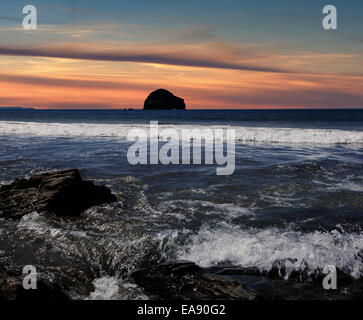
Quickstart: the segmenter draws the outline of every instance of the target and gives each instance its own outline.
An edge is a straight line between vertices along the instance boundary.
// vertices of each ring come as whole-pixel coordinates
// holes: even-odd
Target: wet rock
[[[54,213],[61,216],[77,216],[90,207],[116,201],[115,197],[110,190],[103,186],[96,186],[93,182],[82,180],[78,169],[68,170],[46,173],[34,176],[29,179],[18,179],[8,185],[4,185],[0,187],[0,216],[18,219],[25,215],[34,211]]]
[[[65,301],[71,299],[64,293],[59,285],[50,283],[49,281],[40,278],[37,282],[37,289],[25,290],[23,287],[23,276],[15,273],[7,272],[4,268],[0,267],[0,300],[32,300],[47,301],[51,300],[56,301]]]
[[[334,290],[328,291],[323,289],[321,282],[301,282],[279,279],[274,279],[260,273],[255,268],[225,267],[201,268],[193,263],[187,262],[170,262],[172,263],[161,264],[136,271],[132,275],[135,282],[147,292],[157,298],[172,300],[196,300],[200,299],[207,300],[322,300],[331,300],[356,299],[362,296],[362,281],[351,281],[341,286],[340,290]]]
[[[139,286],[143,287],[146,291],[165,299],[190,299],[195,298],[195,278],[199,273],[201,269],[193,263],[183,262],[176,262],[178,263],[162,264],[137,271],[132,274],[133,278]]]
[[[187,300],[196,300],[200,299],[213,300],[257,300],[262,290],[265,296],[273,296],[273,289],[264,282],[264,278],[245,274],[244,270],[235,268],[228,270],[224,268],[203,269],[198,267],[194,263],[184,262],[175,262],[155,266],[137,271],[132,275],[135,282],[149,293],[164,299]]]
[[[175,96],[170,92],[164,89],[158,89],[150,94],[146,100],[145,99],[144,108],[146,110],[164,110],[179,109],[183,110],[186,108],[185,103],[183,99]]]

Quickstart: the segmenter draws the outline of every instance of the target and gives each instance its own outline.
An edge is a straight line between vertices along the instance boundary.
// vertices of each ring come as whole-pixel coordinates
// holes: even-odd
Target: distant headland
[[[151,93],[145,101],[144,106],[144,110],[183,110],[187,109],[185,104],[184,99],[181,98],[176,96],[167,90],[163,89],[159,89]]]

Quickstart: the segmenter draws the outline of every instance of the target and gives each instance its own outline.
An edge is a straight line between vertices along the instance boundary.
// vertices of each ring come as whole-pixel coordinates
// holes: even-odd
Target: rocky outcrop
[[[146,100],[145,99],[144,108],[146,110],[167,110],[176,109],[185,110],[186,106],[184,100],[181,98],[175,96],[170,92],[164,89],[158,89],[150,94]]]
[[[139,270],[132,274],[134,281],[148,293],[152,295],[157,299],[178,300],[197,300],[201,299],[206,300],[325,300],[360,299],[363,289],[363,285],[362,281],[355,281],[342,278],[339,280],[340,286],[339,290],[324,290],[321,281],[315,281],[302,282],[291,280],[287,281],[285,280],[274,278],[267,274],[261,274],[257,269],[236,267],[221,267],[201,268],[190,262],[172,262],[157,265]]]
[[[17,219],[33,211],[54,213],[61,216],[77,216],[90,207],[116,201],[115,197],[110,190],[102,186],[96,186],[93,182],[82,180],[78,169],[67,170],[48,173],[33,176],[29,179],[18,179],[8,185],[4,185],[0,187],[0,216]]]
[[[133,274],[133,278],[138,285],[144,288],[147,292],[164,299],[187,300],[251,300],[278,297],[278,289],[273,287],[266,277],[257,276],[252,272],[247,270],[239,269],[213,268],[213,270],[203,269],[190,262],[176,262],[172,263],[162,264],[145,269],[137,271]]]
[[[236,290],[239,286],[232,281],[224,281],[216,276],[204,274],[202,269],[197,266],[193,263],[185,262],[176,262],[174,263],[161,264],[134,272],[132,276],[135,281],[139,286],[144,288],[146,292],[154,295],[158,298],[170,300],[189,300],[208,299],[212,300],[221,299],[254,299],[255,294],[251,294],[242,288]]]
[[[0,266],[0,300],[30,300],[47,301],[51,300],[56,301],[63,301],[70,300],[69,298],[62,290],[57,284],[53,284],[43,279],[39,279],[37,282],[37,289],[25,290],[23,286],[23,276],[13,273],[8,272]]]

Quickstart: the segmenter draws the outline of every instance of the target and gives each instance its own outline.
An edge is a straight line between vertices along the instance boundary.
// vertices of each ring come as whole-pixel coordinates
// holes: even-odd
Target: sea
[[[0,184],[6,184],[17,178],[22,178],[49,171],[73,168],[79,168],[83,177],[110,188],[119,200],[112,204],[90,208],[80,218],[62,218],[34,211],[18,221],[0,218],[0,264],[20,269],[25,265],[34,265],[43,276],[67,286],[69,295],[74,299],[146,299],[151,298],[132,281],[131,273],[140,268],[162,262],[181,260],[194,262],[202,268],[226,264],[243,267],[253,267],[265,272],[277,267],[284,269],[283,278],[288,279],[291,273],[300,270],[312,275],[328,265],[334,266],[356,279],[362,278],[363,272],[363,110],[187,110],[183,111],[105,110],[62,110],[0,109]],[[190,128],[235,129],[235,170],[232,175],[220,176],[216,174],[216,165],[197,164],[189,165],[133,165],[128,162],[127,153],[133,142],[127,140],[128,132],[134,128],[148,128],[151,121],[158,121],[159,127],[177,129]]]

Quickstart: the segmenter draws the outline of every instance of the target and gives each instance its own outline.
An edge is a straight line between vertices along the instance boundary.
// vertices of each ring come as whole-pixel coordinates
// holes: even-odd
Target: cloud
[[[66,87],[93,88],[91,89],[140,89],[145,90],[149,89],[150,85],[143,84],[139,83],[135,83],[123,81],[107,81],[103,79],[97,80],[81,80],[77,79],[65,78],[55,78],[32,76],[12,75],[4,74],[0,74],[0,81],[11,83],[19,83],[27,85],[45,86]]]
[[[227,95],[223,93],[218,94],[218,93],[206,96],[201,95],[199,98],[212,100],[216,103],[220,102],[231,106],[242,107],[271,107],[278,108],[276,107],[289,108],[293,107],[302,108],[363,108],[363,95],[351,92],[347,92],[334,88],[327,89],[319,88],[315,89],[297,88],[290,88],[278,90],[264,89],[263,95],[256,95],[255,92],[246,92],[244,93],[234,92]]]
[[[59,58],[101,61],[124,62],[149,63],[167,65],[191,67],[203,68],[224,69],[261,72],[278,73],[290,73],[287,70],[278,68],[272,68],[250,64],[243,64],[223,61],[210,58],[200,58],[184,53],[162,53],[124,52],[115,51],[111,52],[87,51],[83,51],[67,48],[52,49],[48,48],[31,49],[0,46],[0,55],[20,56]]]

